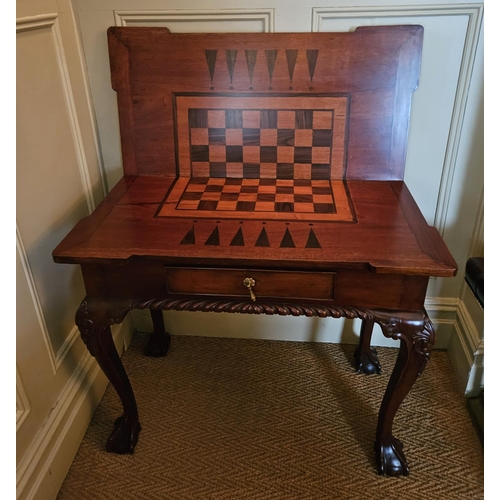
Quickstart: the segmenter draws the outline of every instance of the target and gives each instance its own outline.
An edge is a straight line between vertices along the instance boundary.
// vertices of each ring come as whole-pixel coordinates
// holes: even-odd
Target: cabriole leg
[[[354,359],[355,367],[359,373],[372,374],[381,372],[381,366],[379,362],[376,350],[370,346],[373,331],[374,321],[373,319],[364,319],[362,323],[359,343],[355,351]]]
[[[376,455],[379,473],[390,476],[409,475],[409,469],[401,442],[393,436],[392,431],[394,418],[402,402],[411,389],[419,375],[422,373],[429,358],[435,335],[433,327],[431,322],[425,313],[403,313],[397,317],[393,317],[389,314],[377,312],[375,319],[380,325],[385,336],[401,340],[400,351],[380,408],[376,436]]]
[[[153,331],[150,335],[148,343],[145,349],[145,356],[158,357],[164,356],[167,354],[170,344],[171,339],[169,333],[165,331],[163,312],[161,309],[151,309],[150,312],[153,324]]]
[[[76,323],[80,331],[82,339],[86,345],[91,355],[95,357],[100,367],[115,389],[122,403],[124,412],[115,422],[114,429],[107,441],[106,450],[110,452],[121,454],[132,453],[137,442],[140,429],[136,400],[128,377],[113,342],[110,325],[122,322],[130,308],[123,302],[87,297],[81,304],[76,314]]]

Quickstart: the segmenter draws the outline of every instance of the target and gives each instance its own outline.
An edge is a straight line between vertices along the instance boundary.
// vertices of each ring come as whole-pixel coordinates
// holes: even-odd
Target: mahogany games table
[[[400,442],[392,434],[393,421],[399,407],[428,361],[434,340],[434,329],[423,307],[429,276],[454,277],[457,266],[437,230],[427,224],[403,180],[411,99],[418,82],[423,34],[422,26],[362,27],[350,33],[208,34],[172,34],[164,28],[111,27],[108,32],[112,87],[117,92],[124,176],[94,212],[79,222],[53,252],[55,262],[81,265],[87,295],[75,315],[82,338],[119,395],[124,410],[107,442],[107,451],[132,454],[140,429],[134,393],[111,338],[110,325],[120,323],[132,308],[150,309],[154,327],[146,353],[164,356],[169,346],[169,334],[164,331],[162,310],[178,310],[357,318],[362,320],[361,338],[354,361],[359,372],[372,373],[381,370],[375,351],[369,346],[373,325],[378,323],[386,337],[401,341],[399,354],[380,409],[376,434],[376,456],[379,474],[406,475],[410,472]]]

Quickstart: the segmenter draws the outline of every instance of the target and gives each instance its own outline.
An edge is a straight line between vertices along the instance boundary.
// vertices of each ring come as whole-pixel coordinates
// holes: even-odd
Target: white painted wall
[[[102,166],[80,39],[77,34],[75,21],[70,3],[65,0],[22,0],[17,2],[16,25],[17,114],[16,119],[17,160],[16,219],[17,223],[16,286],[16,446],[17,498],[46,500],[55,497],[80,443],[95,408],[104,391],[107,381],[81,341],[74,320],[74,314],[85,293],[79,267],[57,265],[52,262],[51,252],[78,220],[89,214],[103,198]],[[124,328],[115,330],[115,338],[121,344],[128,324]]]
[[[429,223],[438,227],[460,267],[457,278],[431,281],[426,306],[438,330],[438,347],[448,347],[464,390],[475,372],[471,365],[482,368],[483,332],[463,284],[466,258],[482,249],[483,127],[483,73],[482,2],[413,0],[407,4],[397,0],[216,0],[208,3],[197,0],[73,0],[74,18],[69,0],[18,0],[18,208],[18,263],[17,388],[18,498],[54,498],[105,386],[105,380],[77,337],[72,317],[84,293],[78,268],[52,264],[50,253],[60,239],[79,218],[89,213],[122,175],[116,96],[110,85],[106,30],[111,25],[163,25],[174,31],[345,31],[357,26],[404,23],[423,24],[425,33],[420,87],[414,95],[405,179]],[[165,315],[169,331],[174,334],[208,335],[356,343],[360,322],[344,320],[170,312]],[[133,318],[138,329],[150,329],[149,315],[137,311]],[[374,340],[377,345],[395,345],[377,330]]]

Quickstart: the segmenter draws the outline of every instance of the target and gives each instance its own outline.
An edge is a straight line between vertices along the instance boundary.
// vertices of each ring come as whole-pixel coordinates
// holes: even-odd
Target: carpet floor
[[[411,470],[409,477],[392,478],[379,476],[376,471],[374,441],[378,409],[397,355],[397,349],[377,348],[383,374],[369,376],[355,373],[352,364],[354,346],[346,345],[182,336],[173,336],[170,350],[165,358],[147,358],[142,353],[148,337],[137,333],[122,359],[136,394],[142,428],[134,454],[122,456],[106,453],[104,447],[114,421],[121,413],[121,405],[113,388],[108,386],[59,493],[57,500],[144,499],[236,500],[301,499],[368,499],[378,500],[483,499],[483,450],[467,411],[446,352],[434,351],[425,370],[402,405],[395,419],[394,435],[402,441]]]

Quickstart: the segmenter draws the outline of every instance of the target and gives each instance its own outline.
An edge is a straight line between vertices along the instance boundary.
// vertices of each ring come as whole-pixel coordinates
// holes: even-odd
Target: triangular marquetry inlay
[[[306,53],[309,71],[310,77],[311,82],[312,82],[314,74],[318,56],[319,50],[306,50]]]
[[[321,248],[321,246],[313,230],[314,229],[311,229],[309,235],[306,245],[306,248]]]
[[[288,70],[290,78],[290,82],[292,82],[293,78],[294,70],[298,53],[298,50],[294,49],[296,50],[286,50],[286,56],[288,68]]]
[[[205,243],[205,245],[212,245],[216,246],[220,245],[220,241],[219,234],[218,226],[217,225]]]
[[[244,243],[244,239],[243,235],[242,228],[240,227],[237,232],[235,236],[233,238],[230,244],[230,246],[245,246]]]
[[[295,245],[292,237],[290,233],[288,228],[287,228],[283,237],[282,241],[280,245],[281,248],[295,248]]]
[[[245,54],[246,58],[247,66],[250,82],[250,84],[252,84],[253,74],[257,56],[257,50],[245,50]]]
[[[186,235],[185,235],[180,244],[195,244],[195,230],[194,225]]]
[[[226,50],[226,60],[231,84],[233,81],[233,77],[236,60],[238,51],[236,50]]]
[[[262,228],[261,232],[256,242],[255,246],[260,247],[270,247],[270,245],[267,233],[265,228]]]
[[[270,81],[272,81],[272,78],[276,62],[278,50],[266,50],[265,53],[266,53],[266,57],[267,65]]]
[[[211,82],[212,83],[213,83],[213,79],[216,62],[217,54],[217,50],[205,50],[206,59],[209,71]]]

